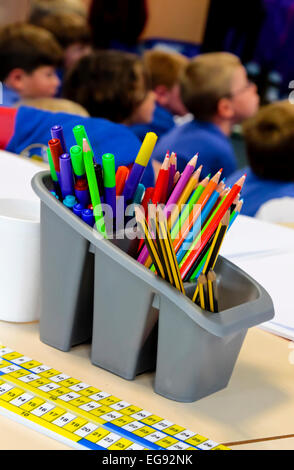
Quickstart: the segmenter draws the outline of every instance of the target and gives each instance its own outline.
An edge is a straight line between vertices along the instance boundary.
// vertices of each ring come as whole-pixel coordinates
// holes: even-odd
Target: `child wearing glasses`
[[[180,87],[182,100],[187,109],[194,117],[192,121],[175,128],[162,137],[154,152],[154,159],[162,161],[167,150],[177,153],[178,169],[180,173],[194,154],[199,153],[198,165],[203,164],[203,174],[214,174],[223,167],[223,176],[227,176],[236,170],[237,164],[233,148],[229,138],[234,126],[253,116],[258,111],[259,101],[256,86],[248,81],[247,74],[238,57],[230,53],[218,52],[199,55],[190,61],[182,73],[180,79]]]

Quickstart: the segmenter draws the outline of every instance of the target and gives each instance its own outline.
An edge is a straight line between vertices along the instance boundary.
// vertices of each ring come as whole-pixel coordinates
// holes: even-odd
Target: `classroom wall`
[[[0,0],[0,25],[11,23],[17,21],[25,21],[27,18],[30,10],[30,6],[31,0]]]
[[[202,42],[204,34],[210,0],[147,0],[149,12],[149,19],[141,39],[160,38],[189,42],[198,44]]]

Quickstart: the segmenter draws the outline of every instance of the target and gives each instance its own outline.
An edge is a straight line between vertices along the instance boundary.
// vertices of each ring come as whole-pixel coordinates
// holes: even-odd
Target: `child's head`
[[[56,74],[56,68],[62,57],[62,50],[51,33],[41,28],[26,24],[18,23],[6,26],[0,29],[0,80],[19,94],[20,98],[27,98],[50,97],[55,95],[60,83],[59,79]]]
[[[243,126],[244,134],[249,162],[254,173],[261,178],[290,181],[294,181],[294,105],[287,101],[282,101],[270,104],[261,108],[256,116],[245,122]]]
[[[155,99],[154,94],[150,89],[148,75],[140,58],[135,55],[118,51],[96,51],[80,60],[68,75],[65,81],[64,92],[65,97],[82,105],[89,113],[92,117],[100,117],[108,119],[114,122],[127,124],[142,123],[147,123],[151,121],[153,116]]]
[[[160,105],[168,110],[173,114],[182,116],[186,114],[187,110],[181,99],[179,83],[179,77],[185,66],[189,63],[189,59],[181,54],[174,52],[168,52],[158,49],[154,49],[145,52],[143,58],[146,67],[151,77],[151,86],[156,96],[156,100]]]
[[[40,15],[32,18],[31,23],[47,30],[54,35],[57,40],[64,50],[64,64],[67,69],[71,67],[83,56],[91,52],[92,49],[91,44],[91,32],[86,20],[83,16],[70,12],[66,12],[56,11],[42,16]]]
[[[222,123],[227,123],[231,126],[253,116],[257,111],[259,104],[259,99],[255,85],[248,81],[247,74],[238,57],[229,53],[217,52],[215,53],[209,53],[200,55],[190,61],[181,76],[181,93],[183,101],[187,108],[194,116],[197,120],[204,121]]]

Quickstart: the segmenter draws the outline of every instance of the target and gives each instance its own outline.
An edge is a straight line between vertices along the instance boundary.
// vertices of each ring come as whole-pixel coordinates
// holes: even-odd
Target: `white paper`
[[[0,198],[8,198],[30,200],[39,200],[39,197],[36,195],[31,187],[31,180],[35,174],[46,169],[45,165],[42,166],[24,157],[20,157],[8,152],[0,150]]]

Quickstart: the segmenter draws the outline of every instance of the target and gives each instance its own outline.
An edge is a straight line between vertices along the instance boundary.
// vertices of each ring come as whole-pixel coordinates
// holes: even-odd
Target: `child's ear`
[[[24,81],[27,74],[24,70],[19,68],[14,68],[16,69],[11,70],[6,80],[7,85],[12,88],[18,92],[22,92],[24,87]]]
[[[221,98],[218,103],[217,109],[217,113],[220,118],[225,120],[229,120],[233,118],[234,116],[234,109],[231,100],[227,98]]]
[[[158,104],[162,106],[166,106],[168,103],[169,96],[169,92],[168,88],[164,85],[159,85],[155,87],[154,91],[156,96],[156,100]]]

